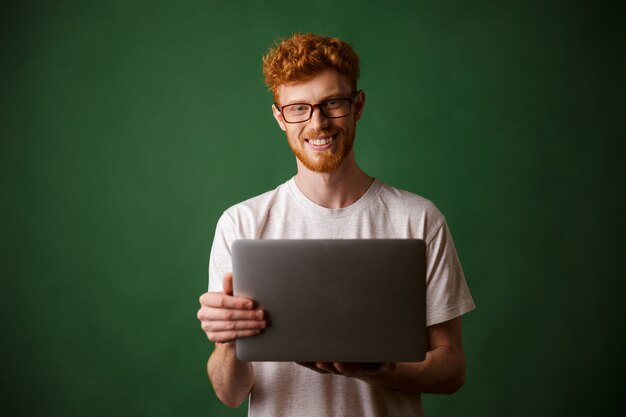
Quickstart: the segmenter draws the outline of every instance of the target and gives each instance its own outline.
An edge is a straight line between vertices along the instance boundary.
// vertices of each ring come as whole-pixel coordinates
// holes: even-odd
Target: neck
[[[354,158],[354,152],[350,153],[341,166],[331,173],[320,173],[312,171],[307,168],[296,158],[298,171],[295,178],[296,184],[305,196],[315,203],[323,207],[334,209],[343,208],[349,206],[354,203],[367,192],[373,181],[373,179],[366,174],[358,167]]]

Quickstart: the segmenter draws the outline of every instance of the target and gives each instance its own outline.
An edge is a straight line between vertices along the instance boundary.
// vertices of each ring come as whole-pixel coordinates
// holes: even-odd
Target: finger
[[[207,307],[222,308],[231,309],[250,310],[254,308],[254,303],[250,300],[246,298],[239,297],[235,297],[231,296],[213,292],[209,292],[204,294],[201,298],[202,305]]]
[[[336,362],[332,364],[340,373],[347,376],[351,376],[358,372],[359,369],[354,366],[353,364]]]
[[[233,296],[233,277],[232,272],[229,272],[224,275],[223,280],[223,290],[224,294]]]
[[[266,323],[263,321],[258,321],[255,320],[251,321],[202,321],[202,329],[208,333],[213,332],[234,331],[243,330],[262,329],[266,327]]]
[[[226,309],[221,308],[205,307],[198,310],[198,319],[202,321],[205,320],[221,320],[225,321],[234,320],[232,321],[241,320],[253,320],[260,321],[264,319],[265,315],[264,311],[260,309],[252,310]]]
[[[231,342],[237,339],[256,336],[261,333],[261,329],[255,329],[253,330],[225,331],[223,332],[211,332],[206,334],[209,340],[216,343],[226,343]]]
[[[395,369],[395,363],[342,363],[338,362],[333,364],[336,369],[343,374],[350,376],[358,374],[370,374],[374,373],[381,372],[391,371]]]
[[[316,368],[327,372],[333,374],[337,375],[341,373],[337,370],[332,362],[316,362],[316,365],[315,363]]]
[[[377,372],[382,364],[376,363],[354,363],[340,362],[336,362],[332,365],[342,374],[348,376],[354,376],[358,374],[367,374]]]
[[[328,372],[317,368],[315,362],[296,362],[296,364],[297,364],[304,367],[321,374],[328,374]]]
[[[385,363],[381,364],[379,371],[384,372],[389,372],[394,371],[396,367],[396,363],[392,362],[390,363]]]

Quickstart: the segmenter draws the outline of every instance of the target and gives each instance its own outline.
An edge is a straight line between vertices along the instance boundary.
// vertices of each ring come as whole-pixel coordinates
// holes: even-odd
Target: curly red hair
[[[312,33],[295,33],[289,38],[277,40],[275,47],[270,49],[263,59],[263,72],[266,84],[276,98],[279,85],[293,82],[304,81],[311,78],[321,71],[332,68],[345,76],[355,91],[359,75],[359,57],[353,49],[351,45],[338,38],[324,36]]]

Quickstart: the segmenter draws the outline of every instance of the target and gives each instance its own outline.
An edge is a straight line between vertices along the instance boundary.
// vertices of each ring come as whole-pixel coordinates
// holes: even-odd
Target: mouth
[[[305,139],[306,142],[316,148],[325,148],[332,144],[335,140],[337,136],[337,134],[333,134],[335,135],[321,136],[313,138],[309,138]]]

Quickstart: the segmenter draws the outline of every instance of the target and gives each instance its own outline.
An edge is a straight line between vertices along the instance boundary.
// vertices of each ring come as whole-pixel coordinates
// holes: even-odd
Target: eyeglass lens
[[[350,112],[351,108],[351,99],[340,98],[338,99],[331,99],[316,105],[325,117],[330,118],[338,118],[347,116]],[[294,104],[285,106],[282,108],[283,118],[288,122],[300,122],[308,120],[311,118],[314,105],[304,104]]]

